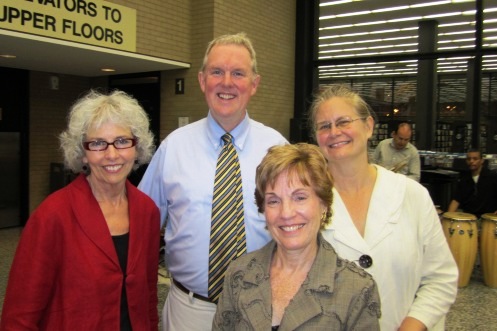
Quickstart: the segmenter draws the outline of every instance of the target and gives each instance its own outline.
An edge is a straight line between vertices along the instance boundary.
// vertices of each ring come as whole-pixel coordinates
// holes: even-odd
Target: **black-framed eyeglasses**
[[[109,145],[113,145],[115,149],[127,149],[132,147],[136,145],[137,141],[137,138],[119,138],[112,142],[108,142],[103,140],[98,140],[83,142],[83,146],[85,150],[92,151],[103,151],[107,149]]]
[[[347,118],[342,118],[338,120],[334,123],[335,127],[340,130],[346,129],[355,121],[360,120],[364,120],[368,117],[361,117],[353,119],[351,118],[345,117]],[[325,132],[330,131],[333,125],[333,123],[329,121],[324,121],[326,122],[321,122],[317,124],[316,129],[317,132]]]

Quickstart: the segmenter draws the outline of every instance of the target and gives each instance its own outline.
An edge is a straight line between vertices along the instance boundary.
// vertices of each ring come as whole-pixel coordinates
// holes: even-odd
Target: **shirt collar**
[[[210,110],[207,117],[207,132],[208,138],[214,149],[219,149],[223,144],[221,137],[226,133],[222,127],[218,124],[212,116]],[[238,149],[243,150],[244,145],[246,141],[250,127],[249,124],[249,120],[248,111],[243,119],[230,133],[233,137],[233,143]]]

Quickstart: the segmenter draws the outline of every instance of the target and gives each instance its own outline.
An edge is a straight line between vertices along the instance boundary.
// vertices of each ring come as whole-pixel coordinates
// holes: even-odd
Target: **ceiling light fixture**
[[[321,5],[319,6],[329,6],[342,4],[361,1],[363,0],[338,0],[336,1],[331,1],[319,4]]]

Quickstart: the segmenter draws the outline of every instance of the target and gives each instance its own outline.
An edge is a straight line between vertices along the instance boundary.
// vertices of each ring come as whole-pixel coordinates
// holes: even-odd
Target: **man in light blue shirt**
[[[246,107],[250,99],[256,92],[260,79],[257,70],[255,53],[250,41],[244,33],[217,37],[208,46],[198,78],[209,108],[208,117],[173,131],[161,144],[153,158],[139,186],[141,190],[149,195],[160,208],[162,223],[166,225],[165,236],[165,249],[166,263],[173,279],[163,312],[163,330],[210,330],[216,307],[208,298],[209,251],[213,189],[217,158],[223,146],[221,137],[227,132],[231,134],[239,158],[242,181],[247,252],[260,248],[271,239],[265,227],[264,215],[258,213],[254,200],[256,167],[271,146],[288,142],[280,133],[249,118]]]

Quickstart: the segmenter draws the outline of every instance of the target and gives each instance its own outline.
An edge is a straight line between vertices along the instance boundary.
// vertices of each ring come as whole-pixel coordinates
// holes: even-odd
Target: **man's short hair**
[[[483,159],[483,154],[481,152],[478,148],[469,148],[466,154],[473,153],[479,153],[481,159],[482,157]]]
[[[392,132],[396,134],[398,130],[404,127],[408,127],[409,130],[412,131],[412,125],[408,122],[401,122],[397,125],[396,129]]]

